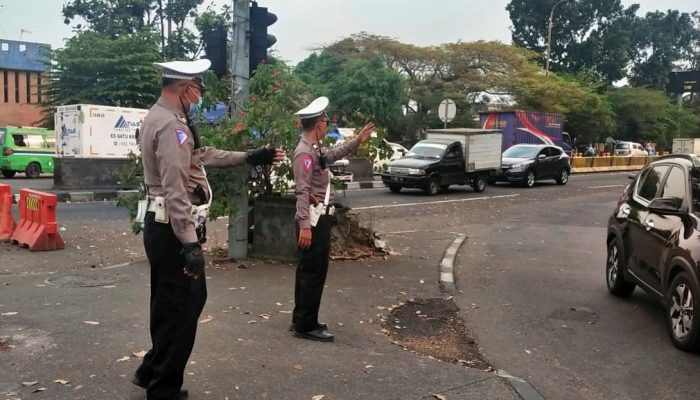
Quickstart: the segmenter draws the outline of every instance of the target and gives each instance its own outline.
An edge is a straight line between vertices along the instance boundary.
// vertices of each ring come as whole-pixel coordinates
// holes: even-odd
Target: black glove
[[[202,250],[200,243],[184,243],[183,246],[182,253],[185,259],[185,267],[186,271],[196,276],[200,276],[204,272],[205,262]]]
[[[263,165],[272,164],[276,153],[276,150],[273,148],[262,147],[257,149],[249,150],[246,153],[245,159],[247,164],[255,166],[258,165]]]

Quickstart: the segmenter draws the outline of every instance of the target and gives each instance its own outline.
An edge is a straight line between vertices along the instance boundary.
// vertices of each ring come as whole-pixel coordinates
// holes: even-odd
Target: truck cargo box
[[[57,157],[74,158],[127,158],[129,152],[139,153],[135,135],[137,129],[149,110],[143,109],[79,104],[75,105],[58,106],[55,114],[56,148]]]
[[[501,166],[501,160],[502,132],[498,130],[491,130],[460,128],[454,128],[450,129],[429,129],[426,135],[426,139],[434,139],[460,141],[466,164],[466,172],[480,171],[485,170],[498,170]]]

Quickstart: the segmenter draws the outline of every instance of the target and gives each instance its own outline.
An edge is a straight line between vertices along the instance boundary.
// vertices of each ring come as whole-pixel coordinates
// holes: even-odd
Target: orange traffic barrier
[[[0,184],[0,242],[5,242],[10,241],[12,234],[16,227],[16,223],[12,214],[12,191],[10,185]]]
[[[11,239],[14,244],[26,247],[31,251],[37,251],[58,250],[66,248],[64,242],[58,231],[56,220],[56,213],[57,199],[56,195],[41,192],[29,189],[21,189],[19,203],[18,201],[20,219],[18,224],[12,235]]]

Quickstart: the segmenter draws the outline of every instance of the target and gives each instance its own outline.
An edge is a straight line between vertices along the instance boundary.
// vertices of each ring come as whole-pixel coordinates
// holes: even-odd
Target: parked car
[[[643,148],[641,144],[633,142],[623,141],[619,141],[615,143],[613,155],[618,156],[648,156],[647,151]]]
[[[570,163],[569,158],[563,150],[557,146],[520,144],[508,148],[502,155],[502,165],[500,173],[490,179],[491,183],[502,181],[513,183],[520,184],[526,187],[533,187],[536,181],[554,179],[558,184],[563,185],[568,182],[570,171]]]
[[[607,246],[606,279],[609,292],[615,296],[628,297],[638,285],[664,304],[667,330],[675,346],[684,350],[700,349],[700,318],[694,318],[694,300],[700,297],[700,158],[692,154],[665,156],[651,163],[635,176],[629,176],[634,180],[624,191],[609,220],[606,241]]]
[[[375,158],[373,166],[375,173],[381,173],[386,171],[388,167],[388,162],[401,158],[409,154],[409,150],[400,144],[387,141],[386,139],[383,139],[380,146],[391,149],[392,152],[388,159],[381,159],[378,153]]]

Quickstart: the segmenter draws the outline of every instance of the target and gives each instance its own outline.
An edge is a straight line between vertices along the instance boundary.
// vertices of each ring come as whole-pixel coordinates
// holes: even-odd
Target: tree
[[[160,71],[151,64],[160,60],[158,49],[158,38],[153,32],[143,31],[129,35],[123,35],[113,39],[94,32],[82,32],[67,40],[65,48],[53,51],[54,64],[48,89],[48,103],[52,106],[67,104],[98,104],[129,107],[148,108],[157,99],[160,88]]]
[[[699,125],[700,119],[691,112],[676,105],[661,91],[642,88],[627,87],[612,90],[608,96],[618,119],[617,138],[624,140],[642,141],[647,140],[655,141],[662,148],[669,148],[674,137],[700,137]]]
[[[693,17],[689,14],[671,10],[666,13],[657,11],[648,13],[645,18],[639,20],[634,31],[632,38],[634,45],[630,83],[634,86],[645,86],[660,90],[665,90],[668,82],[668,75],[677,65],[682,64],[689,67],[697,56],[697,52],[694,47],[700,37],[700,31],[694,26]]]
[[[626,9],[622,5],[620,0],[599,0],[579,1],[569,0],[561,3],[556,7],[553,17],[553,23],[551,47],[551,71],[574,72],[582,68],[589,68],[602,74],[608,82],[620,79],[620,71],[624,70],[629,60],[627,56],[631,24],[639,5],[633,5]],[[550,13],[557,0],[511,0],[506,7],[513,25],[511,29],[513,44],[535,51],[542,55],[541,64],[545,63]]]
[[[378,56],[368,60],[357,60],[349,63],[329,84],[329,94],[333,101],[333,109],[339,111],[345,120],[355,126],[361,126],[369,120],[373,120],[380,126],[385,126],[396,118],[401,112],[401,106],[404,96],[404,88],[402,78],[397,72],[388,68],[382,58]]]
[[[75,26],[76,31],[81,32],[86,30],[101,33],[113,39],[119,36],[132,34],[145,30],[153,30],[160,31],[161,55],[163,59],[180,59],[195,54],[201,45],[198,37],[186,26],[191,18],[196,18],[196,8],[202,4],[204,0],[71,0],[63,6],[64,23],[69,24],[78,17],[86,21],[87,27],[80,24]]]

